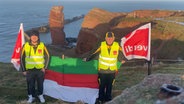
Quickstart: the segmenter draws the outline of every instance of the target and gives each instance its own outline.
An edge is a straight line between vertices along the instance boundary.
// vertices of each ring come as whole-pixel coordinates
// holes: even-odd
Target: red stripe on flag
[[[56,82],[61,85],[65,86],[78,87],[96,88],[98,88],[98,80],[97,82],[98,75],[96,74],[66,74],[60,73],[50,70],[46,70],[45,77],[45,79],[52,80]]]

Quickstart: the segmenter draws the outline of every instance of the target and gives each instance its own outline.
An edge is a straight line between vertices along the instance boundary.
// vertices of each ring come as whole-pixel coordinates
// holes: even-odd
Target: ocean
[[[153,1],[150,0],[144,1],[137,0],[133,1],[122,1],[116,1],[112,0],[112,1],[99,0],[95,1],[91,0],[86,0],[82,1],[74,0],[73,1],[69,0],[64,1],[60,0],[0,0],[0,33],[0,62],[8,63],[10,62],[12,53],[19,29],[20,25],[20,23],[23,23],[25,31],[30,29],[48,24],[48,20],[50,11],[53,5],[54,6],[64,6],[64,18],[67,19],[72,19],[73,17],[87,14],[91,9],[95,7],[103,9],[112,12],[130,12],[134,10],[152,9],[171,10],[184,10],[184,1]],[[69,24],[65,25],[64,30],[66,34],[66,37],[77,37],[78,34],[81,27],[81,24],[83,20],[82,18],[81,20],[73,22]],[[50,33],[45,33],[47,34],[42,34],[40,35],[41,39],[41,41],[45,42],[45,44],[51,44]]]

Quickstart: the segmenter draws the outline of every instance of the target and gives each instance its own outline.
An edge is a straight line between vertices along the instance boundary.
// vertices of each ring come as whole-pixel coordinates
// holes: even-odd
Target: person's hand
[[[23,75],[26,76],[27,72],[25,71],[24,70]]]
[[[116,70],[115,75],[119,74],[118,73],[118,70]]]
[[[123,60],[122,59],[121,64],[123,64],[127,61]]]
[[[45,68],[42,68],[41,70],[44,74],[45,72]]]
[[[86,63],[87,58],[83,58],[83,62],[84,60]]]
[[[83,58],[83,61],[88,62],[86,61],[90,61],[90,57],[85,57],[87,58]]]

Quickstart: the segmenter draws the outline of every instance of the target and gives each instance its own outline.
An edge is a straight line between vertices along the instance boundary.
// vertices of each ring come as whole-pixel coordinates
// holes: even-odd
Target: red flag
[[[139,59],[145,59],[149,61],[150,59],[150,52],[151,46],[150,48],[151,32],[151,23],[149,23],[147,24],[142,26],[130,33],[121,39],[121,47],[122,45],[124,55],[128,60],[136,58]]]
[[[18,35],[14,48],[11,60],[11,64],[12,62],[14,66],[17,70],[18,72],[20,68],[20,56],[21,52],[20,54],[21,50],[21,49],[23,45],[25,42],[24,36],[23,23],[20,24],[20,28],[18,34]]]

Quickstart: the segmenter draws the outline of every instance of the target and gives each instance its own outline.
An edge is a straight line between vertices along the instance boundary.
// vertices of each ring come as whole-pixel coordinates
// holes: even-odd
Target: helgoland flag
[[[81,101],[90,104],[94,104],[96,99],[98,96],[98,83],[97,79],[98,77],[97,72],[97,67],[95,67],[96,61],[83,62],[81,59],[74,58],[70,58],[62,59],[61,58],[56,56],[52,56],[50,60],[50,63],[48,69],[46,70],[44,84],[44,94],[54,98],[69,102],[74,102]]]
[[[59,57],[55,56],[51,56],[51,58],[49,66],[47,70],[46,69],[44,84],[44,94],[51,97],[65,101],[70,102],[74,102],[81,101],[88,104],[94,104],[96,100],[97,97],[98,99],[98,61],[96,60],[92,60],[87,62],[83,62],[82,59],[76,58],[70,58],[62,59]],[[118,63],[118,67],[120,67],[121,63],[119,61]]]
[[[24,35],[23,22],[22,24],[21,22],[20,27],[17,38],[14,48],[11,60],[11,62],[14,66],[17,71],[19,71],[20,67],[20,56],[21,52],[20,54],[21,50],[21,49],[24,43],[25,43]]]
[[[151,41],[151,23],[147,23],[149,24],[146,24],[138,28],[121,39],[121,47],[122,45],[124,55],[128,60],[133,59],[145,59],[149,61],[150,59]]]

